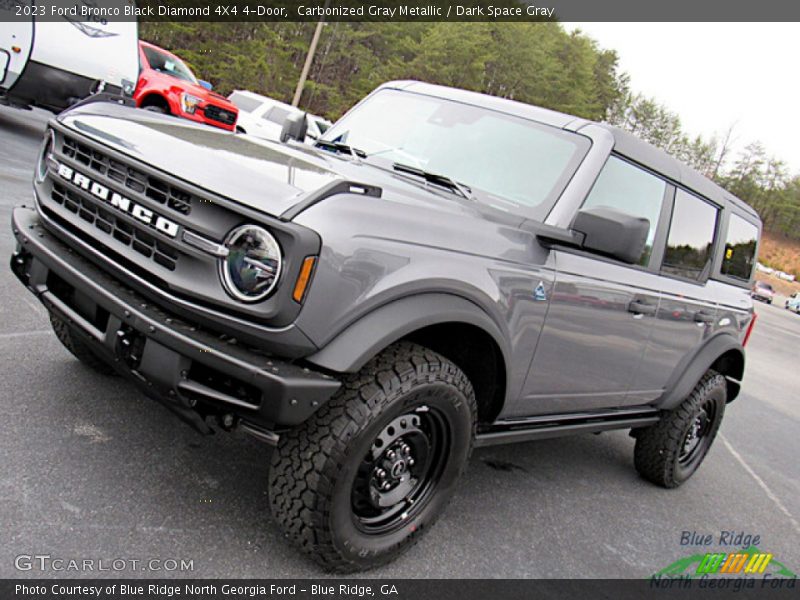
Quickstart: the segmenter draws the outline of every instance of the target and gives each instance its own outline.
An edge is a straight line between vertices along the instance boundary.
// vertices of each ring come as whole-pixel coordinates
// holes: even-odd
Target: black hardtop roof
[[[722,206],[729,203],[735,206],[752,217],[759,218],[755,210],[746,203],[694,169],[665,152],[631,133],[606,123],[598,123],[598,125],[610,131],[615,140],[614,147],[615,152],[667,177],[687,188]]]
[[[614,151],[627,158],[670,179],[676,183],[724,207],[730,204],[757,220],[761,220],[755,210],[746,203],[692,168],[671,156],[662,150],[626,131],[606,123],[594,122],[571,115],[511,100],[465,90],[415,81],[393,81],[384,84],[379,88],[390,88],[411,91],[483,107],[528,119],[559,128],[569,128],[578,131],[585,126],[593,124],[608,130],[614,138]]]

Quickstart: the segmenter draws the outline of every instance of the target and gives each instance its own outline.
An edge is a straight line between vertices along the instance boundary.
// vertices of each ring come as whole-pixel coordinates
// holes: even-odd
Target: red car
[[[149,110],[180,117],[233,131],[238,117],[238,108],[224,97],[211,91],[211,84],[198,80],[184,62],[172,53],[152,44],[140,40],[139,45],[141,69],[134,97],[137,106]]]

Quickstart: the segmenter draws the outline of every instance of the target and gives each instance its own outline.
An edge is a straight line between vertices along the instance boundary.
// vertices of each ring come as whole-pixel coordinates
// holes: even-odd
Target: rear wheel
[[[143,107],[143,111],[144,110],[161,114],[169,114],[168,110],[161,106],[157,105],[151,105],[149,106]]]
[[[715,438],[722,420],[726,403],[727,385],[724,377],[715,371],[709,370],[686,399],[675,409],[666,413],[657,424],[637,431],[634,458],[635,467],[642,477],[658,485],[668,488],[678,487],[692,476],[703,462]]]
[[[81,362],[96,372],[105,375],[113,375],[116,373],[111,366],[96,355],[89,345],[79,338],[70,326],[64,321],[51,313],[50,316],[51,325],[56,336],[65,348],[71,353]]]
[[[269,483],[272,514],[290,540],[329,571],[350,572],[371,568],[388,562],[415,543],[423,533],[429,529],[450,500],[471,451],[477,412],[473,388],[461,370],[442,356],[416,345],[402,342],[386,350],[345,382],[342,390],[307,423],[283,436],[272,457]]]

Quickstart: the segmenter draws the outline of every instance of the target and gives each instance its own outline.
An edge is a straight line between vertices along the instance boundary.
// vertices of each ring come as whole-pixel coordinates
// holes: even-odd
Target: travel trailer
[[[138,27],[135,21],[122,22],[96,18],[90,21],[78,20],[90,18],[64,14],[57,16],[37,14],[41,8],[28,0],[9,3],[0,2],[0,104],[26,108],[36,106],[58,112],[94,93],[101,92],[119,93],[129,86],[132,93],[139,71],[138,46]],[[114,0],[91,0],[91,6],[109,4]],[[85,0],[77,0],[79,6]]]

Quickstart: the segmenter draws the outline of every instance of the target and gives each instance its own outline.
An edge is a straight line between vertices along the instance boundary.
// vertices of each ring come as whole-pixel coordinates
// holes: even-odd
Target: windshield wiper
[[[317,140],[314,145],[317,147],[338,152],[350,154],[352,156],[358,158],[366,158],[367,154],[361,150],[339,142],[332,142],[324,140]]]
[[[397,163],[393,163],[393,170],[423,178],[427,182],[447,188],[457,193],[467,199],[472,201],[472,193],[470,188],[444,175],[434,173],[408,165]]]

